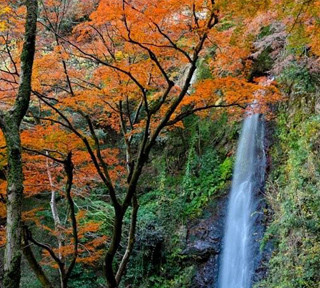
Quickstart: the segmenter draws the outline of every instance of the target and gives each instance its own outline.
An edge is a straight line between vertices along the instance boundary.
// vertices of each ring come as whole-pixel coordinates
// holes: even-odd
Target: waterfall
[[[256,195],[262,187],[264,179],[265,163],[266,163],[264,149],[264,129],[263,122],[258,114],[246,118],[244,121],[236,155],[236,160],[233,177],[230,199],[229,199],[226,223],[221,257],[219,270],[218,283],[218,288],[248,288],[252,287],[252,281],[255,267],[254,262],[255,256],[259,251],[255,251],[258,246],[254,244],[255,213],[259,199]]]

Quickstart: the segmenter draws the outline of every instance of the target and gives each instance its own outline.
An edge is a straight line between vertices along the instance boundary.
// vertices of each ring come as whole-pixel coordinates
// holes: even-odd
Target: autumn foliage
[[[290,34],[310,44],[310,48],[314,54],[319,55],[319,24],[316,20],[320,7],[320,1],[285,1],[165,0],[150,1],[142,0],[61,1],[53,0],[41,0],[36,55],[32,78],[33,93],[29,109],[22,126],[21,136],[23,149],[24,195],[26,201],[34,200],[35,206],[31,211],[26,210],[23,214],[24,225],[31,231],[40,230],[55,239],[48,249],[43,249],[41,263],[55,268],[59,266],[50,253],[49,249],[63,262],[74,261],[94,265],[105,257],[105,243],[108,247],[119,246],[119,240],[115,232],[106,235],[100,231],[101,223],[90,220],[86,217],[87,207],[77,207],[77,202],[90,198],[92,190],[104,186],[102,200],[114,206],[115,219],[119,219],[120,226],[124,215],[135,200],[138,180],[151,149],[157,140],[158,135],[171,126],[183,127],[183,118],[195,113],[200,117],[213,117],[226,109],[232,116],[240,119],[244,111],[268,113],[269,105],[281,99],[276,83],[267,75],[249,75],[254,61],[250,56],[254,51],[253,43],[263,26],[269,25],[273,21],[280,21],[298,32]],[[9,110],[15,98],[19,83],[20,67],[20,56],[23,41],[25,8],[16,1],[3,1],[0,5],[0,51],[2,59],[0,66],[0,110]],[[1,170],[0,191],[0,219],[6,218],[5,197],[7,164],[4,138],[0,135],[0,166]],[[202,59],[206,59],[210,75],[207,79],[195,80],[196,68]],[[121,280],[112,272],[107,278],[111,288]],[[4,226],[0,221],[0,246],[5,245]],[[72,172],[66,170],[66,160],[69,154],[74,168]],[[72,178],[69,202],[66,184],[71,172]],[[69,210],[72,200],[75,204],[74,216]],[[34,235],[29,234],[29,240],[38,242]],[[56,212],[49,207],[53,200]],[[77,225],[74,231],[73,215]]]

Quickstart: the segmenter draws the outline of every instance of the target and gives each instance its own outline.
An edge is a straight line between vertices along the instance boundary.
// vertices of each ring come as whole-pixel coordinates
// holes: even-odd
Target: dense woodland
[[[124,287],[185,288],[216,287],[214,271],[204,267],[220,252],[213,248],[202,250],[189,249],[194,237],[207,228],[198,223],[218,223],[221,206],[229,193],[237,142],[243,117],[255,113],[265,114],[266,128],[267,177],[264,191],[263,228],[260,251],[268,251],[255,282],[254,288],[317,288],[320,282],[320,14],[320,0],[90,0],[1,0],[0,8],[0,287],[9,288]]]

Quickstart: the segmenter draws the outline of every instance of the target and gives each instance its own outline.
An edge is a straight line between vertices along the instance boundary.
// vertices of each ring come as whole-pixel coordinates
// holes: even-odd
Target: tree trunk
[[[122,234],[123,216],[124,216],[122,212],[118,212],[115,216],[113,231],[112,240],[108,250],[106,254],[105,259],[104,273],[108,284],[108,288],[117,288],[118,284],[116,280],[115,275],[113,268],[113,263],[115,255],[120,245]]]
[[[29,264],[31,268],[34,272],[36,276],[44,288],[53,288],[49,280],[45,274],[42,268],[39,264],[35,257],[31,248],[31,244],[29,242],[27,238],[26,231],[23,232],[25,232],[22,239],[23,243],[23,253]]]
[[[117,273],[115,278],[117,283],[120,283],[122,276],[123,276],[133,249],[135,242],[135,236],[137,223],[137,219],[139,206],[138,201],[136,196],[134,196],[132,200],[132,209],[131,222],[130,229],[128,237],[128,241],[126,250],[119,265]]]
[[[8,160],[8,176],[7,180],[8,184],[7,189],[7,212],[6,233],[7,241],[5,253],[4,266],[4,287],[10,288],[19,287],[20,277],[21,247],[21,208],[23,189],[23,179],[21,155],[21,145],[18,125],[12,120],[6,120],[5,129],[3,129],[4,134],[7,146]]]
[[[36,27],[38,11],[38,4],[36,0],[26,1],[27,12],[25,30],[25,40],[21,56],[21,61],[20,84],[16,100],[12,108],[1,116],[0,122],[5,138],[7,147],[8,167],[7,190],[7,207],[6,242],[4,265],[4,288],[19,288],[21,273],[20,269],[21,257],[21,238],[22,234],[21,223],[21,215],[23,192],[23,177],[21,153],[20,125],[22,120],[28,109],[31,91],[31,80],[35,49]]]

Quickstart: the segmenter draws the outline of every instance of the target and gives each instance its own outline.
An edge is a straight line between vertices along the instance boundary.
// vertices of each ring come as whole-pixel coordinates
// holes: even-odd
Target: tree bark
[[[4,287],[9,288],[19,288],[21,270],[20,272],[21,252],[21,209],[23,189],[23,180],[21,156],[21,147],[19,131],[19,126],[13,121],[6,120],[3,130],[7,146],[8,162],[7,195],[7,204],[6,202],[7,210],[6,233],[6,245],[4,263]]]
[[[45,274],[42,268],[39,264],[35,257],[31,248],[31,245],[28,240],[26,233],[26,231],[24,231],[22,240],[24,245],[23,249],[23,253],[29,264],[31,268],[34,272],[36,276],[44,288],[54,288]]]
[[[136,196],[134,196],[132,200],[132,209],[131,220],[130,229],[128,237],[128,241],[126,250],[119,265],[118,270],[116,274],[116,282],[119,284],[124,273],[130,258],[131,254],[132,253],[136,238],[135,237],[137,223],[137,219],[139,206],[138,201]]]
[[[58,255],[59,259],[63,262],[62,252],[63,242],[63,232],[61,223],[57,206],[56,199],[56,194],[54,188],[49,162],[49,157],[48,159],[47,157],[46,162],[47,173],[51,189],[51,197],[50,204],[55,230],[57,234],[58,249],[59,249]],[[59,268],[59,272],[61,287],[63,287],[63,273]],[[48,152],[45,153],[48,155]]]
[[[49,158],[47,158],[46,161],[47,174],[48,176],[49,182],[51,189],[51,198],[50,203],[51,211],[54,223],[55,229],[57,233],[57,238],[59,250],[59,258],[62,262],[62,253],[61,249],[63,245],[63,233],[60,219],[56,201],[56,192],[55,192],[49,163]],[[48,152],[45,153],[48,155]]]
[[[115,275],[113,268],[113,263],[115,255],[120,245],[122,234],[123,219],[124,215],[122,211],[117,213],[116,212],[114,223],[112,238],[111,243],[105,257],[104,273],[107,281],[108,283],[108,287],[111,288],[117,288],[118,284],[116,280]]]
[[[31,91],[31,82],[32,70],[34,59],[35,50],[36,28],[38,9],[38,4],[36,0],[26,1],[27,12],[25,30],[25,40],[21,56],[21,71],[19,88],[16,100],[12,108],[1,116],[0,125],[3,131],[7,147],[8,167],[7,190],[7,205],[6,244],[4,264],[4,288],[19,288],[21,273],[20,269],[21,257],[21,238],[22,234],[21,219],[21,207],[23,195],[23,177],[21,152],[20,125],[22,120],[28,109]]]
[[[72,153],[70,152],[67,157],[64,164],[64,168],[66,172],[67,175],[66,192],[67,199],[70,210],[70,216],[72,225],[73,237],[73,257],[70,264],[68,269],[66,271],[64,279],[65,285],[64,287],[67,287],[67,284],[73,270],[75,266],[78,255],[78,245],[79,243],[78,232],[76,214],[75,210],[75,206],[71,193],[73,182],[73,175],[74,165],[72,161]]]

